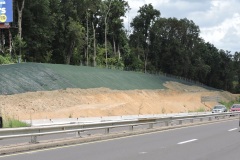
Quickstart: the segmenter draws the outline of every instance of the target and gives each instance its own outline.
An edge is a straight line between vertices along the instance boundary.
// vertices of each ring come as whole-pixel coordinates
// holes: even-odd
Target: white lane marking
[[[234,128],[227,131],[229,131],[229,132],[237,130],[239,128]]]
[[[182,142],[177,143],[179,144],[183,144],[188,143],[199,140],[197,139],[192,139],[190,140],[184,141]]]
[[[147,152],[139,152],[139,154],[147,154]]]

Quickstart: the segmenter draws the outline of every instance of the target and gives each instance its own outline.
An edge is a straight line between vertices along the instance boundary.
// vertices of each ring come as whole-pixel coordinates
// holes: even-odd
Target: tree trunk
[[[96,31],[93,23],[92,22],[93,30],[93,37],[94,35],[93,42],[94,40],[93,44],[94,50],[93,63],[93,64],[95,68],[97,64],[96,63]]]
[[[69,48],[68,52],[66,56],[66,64],[70,65],[68,64],[70,64],[73,53],[74,48],[75,46],[75,42],[72,42]]]
[[[115,38],[113,36],[113,42],[114,52],[115,57],[116,55],[116,47]]]
[[[148,58],[149,48],[147,48],[147,52],[145,49],[144,52],[144,73],[147,73],[147,68]]]
[[[147,54],[145,54],[144,63],[144,73],[147,73]]]
[[[86,51],[86,63],[87,67],[88,65],[89,59],[88,61],[89,57],[89,54],[88,56],[89,53],[88,54],[89,49],[89,31],[88,18],[88,11],[87,13],[87,23],[86,21],[87,25],[87,37],[86,46],[87,44]]]
[[[118,58],[120,61],[121,55],[120,49],[118,44]]]
[[[12,35],[10,29],[9,30],[9,52],[11,57],[13,57],[12,52]]]
[[[25,0],[23,0],[21,5],[21,9],[18,3],[17,1],[17,5],[18,17],[18,33],[21,40],[22,40],[22,13],[24,8]],[[21,46],[20,45],[19,58],[21,56],[22,52]]]
[[[110,11],[112,1],[110,1],[110,3],[108,7],[108,10],[105,16],[104,23],[105,21],[105,59],[106,69],[108,67],[107,54],[108,47],[107,46],[107,30],[108,26],[107,25],[107,21],[108,15]]]
[[[18,33],[21,39],[22,37],[22,13],[24,8],[25,0],[23,0],[21,5],[21,9],[18,3],[17,1],[17,5],[18,17]]]
[[[71,58],[69,54],[68,54],[66,58],[66,64],[70,65],[68,64],[70,64],[70,60]]]
[[[107,48],[108,50],[107,43],[107,15],[105,18],[105,64],[107,69],[108,64],[107,57]]]
[[[1,36],[0,41],[0,52],[4,53],[4,38],[5,40],[3,32],[0,32],[0,38]]]
[[[88,49],[84,48],[84,66],[86,66],[86,62],[87,60],[86,59],[87,55],[87,51],[86,50]]]

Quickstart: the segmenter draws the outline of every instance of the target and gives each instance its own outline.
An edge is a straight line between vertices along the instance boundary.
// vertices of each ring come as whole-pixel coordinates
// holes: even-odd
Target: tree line
[[[14,20],[10,29],[1,29],[0,50],[0,63],[17,59],[19,56],[23,61],[34,62],[64,64],[94,66],[115,67],[127,70],[133,70],[151,73],[156,72],[160,72],[195,80],[215,88],[226,90],[236,93],[240,93],[240,51],[233,53],[217,48],[212,44],[203,40],[200,36],[200,28],[192,20],[161,17],[161,12],[154,8],[153,4],[146,4],[140,7],[136,15],[130,23],[130,31],[124,27],[124,17],[126,17],[130,9],[127,0],[21,0],[13,0]]]

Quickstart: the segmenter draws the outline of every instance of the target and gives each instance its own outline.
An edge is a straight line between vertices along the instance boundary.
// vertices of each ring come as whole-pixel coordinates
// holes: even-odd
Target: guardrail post
[[[239,128],[240,126],[240,113],[239,115]]]
[[[204,121],[203,120],[203,118],[200,118],[200,122]]]
[[[110,132],[110,128],[106,128],[105,130],[105,134],[109,134]]]
[[[182,125],[183,120],[179,120],[179,125]]]
[[[153,123],[150,123],[149,125],[149,129],[152,129],[153,127]]]
[[[169,126],[169,121],[165,121],[165,126]]]
[[[31,140],[30,143],[37,143],[37,136],[31,136]]]
[[[190,119],[190,123],[193,123],[194,121],[194,119]]]
[[[212,121],[212,117],[209,117],[208,120],[211,121]]]
[[[132,131],[133,131],[133,126],[129,126],[129,130]]]
[[[77,131],[76,133],[76,137],[81,137],[81,132],[85,132],[83,131]],[[81,126],[80,125],[80,129],[83,129],[85,127]],[[65,131],[65,128],[64,129]]]
[[[76,137],[81,137],[81,131],[77,131],[79,132],[76,132]]]

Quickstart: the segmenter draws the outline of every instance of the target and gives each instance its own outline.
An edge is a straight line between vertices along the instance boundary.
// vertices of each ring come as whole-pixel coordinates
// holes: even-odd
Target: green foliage
[[[240,83],[238,81],[238,83],[234,88],[234,93],[240,93]]]
[[[24,127],[28,127],[29,125],[27,123],[17,120],[13,118],[5,118],[7,119],[3,119],[3,128],[13,128]]]
[[[18,35],[16,35],[13,39],[13,50],[15,55],[20,55],[21,50],[25,49],[27,47],[27,43],[22,39],[24,38],[22,38]]]
[[[81,50],[85,42],[84,39],[84,30],[85,30],[83,26],[78,22],[74,21],[71,18],[69,21],[69,24],[67,28],[66,42],[67,42],[66,46],[67,48],[65,57],[66,61],[66,64],[70,64],[70,61],[74,52],[75,49]]]
[[[204,107],[200,107],[194,110],[188,112],[205,112],[206,111]]]
[[[97,49],[97,55],[98,55],[96,59],[97,64],[100,66],[105,66],[105,48],[100,46],[98,46]]]
[[[52,55],[52,51],[47,51],[45,55],[44,56],[44,62],[49,63],[51,62]]]
[[[236,104],[240,103],[240,96],[238,100],[237,98],[235,101],[224,102],[220,102],[220,104],[222,104],[226,106],[228,110],[230,109],[233,104]]]
[[[200,107],[195,111],[198,112],[205,112],[205,108],[204,107]]]
[[[155,22],[160,16],[160,11],[157,10],[153,8],[152,4],[148,4],[150,5],[145,5],[141,7],[140,8],[138,12],[139,13],[133,20],[131,24],[131,27],[133,27],[133,33],[130,37],[130,46],[136,48],[136,50],[141,50],[142,52],[142,60],[144,63],[144,70],[146,73],[148,61],[150,51],[149,48],[151,43],[150,38],[150,31],[152,26]]]
[[[132,54],[128,55],[126,58],[125,56],[124,64],[125,62],[125,67],[127,70],[138,71],[143,71],[144,67],[144,65],[143,61],[134,55]]]
[[[0,55],[0,64],[9,64],[13,63],[13,61],[10,55],[8,55],[4,56]]]

